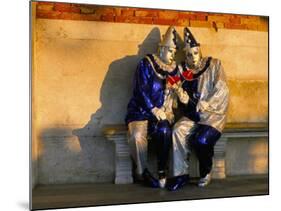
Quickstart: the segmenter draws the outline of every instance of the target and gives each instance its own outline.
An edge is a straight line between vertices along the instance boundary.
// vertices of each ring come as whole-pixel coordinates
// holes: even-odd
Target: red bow
[[[180,77],[178,76],[168,76],[167,79],[167,83],[169,83],[171,85],[176,84],[179,80],[180,82]]]
[[[191,70],[190,69],[186,69],[188,70],[184,71],[182,75],[183,75],[183,76],[186,80],[190,80],[193,79],[193,74]]]

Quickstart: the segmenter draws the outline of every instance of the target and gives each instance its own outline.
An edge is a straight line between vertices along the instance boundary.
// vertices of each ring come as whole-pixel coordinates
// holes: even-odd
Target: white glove
[[[175,90],[178,96],[180,101],[184,104],[187,104],[189,100],[189,97],[186,91],[184,91],[182,87],[179,87],[176,89]]]
[[[158,120],[166,120],[167,118],[165,113],[162,109],[155,107],[151,110],[151,111],[157,119]]]
[[[166,115],[166,117],[170,124],[172,124],[174,121],[174,114],[171,112],[165,113]]]

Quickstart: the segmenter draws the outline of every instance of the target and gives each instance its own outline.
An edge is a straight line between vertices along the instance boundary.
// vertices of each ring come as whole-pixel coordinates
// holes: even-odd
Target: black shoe
[[[175,177],[173,183],[172,181],[170,185],[168,185],[167,189],[170,191],[175,191],[181,188],[188,183],[189,177],[189,175],[183,175]]]
[[[146,185],[153,188],[159,188],[159,183],[157,179],[153,177],[151,173],[147,170],[149,169],[145,169],[142,175],[142,176],[144,180],[145,185]]]

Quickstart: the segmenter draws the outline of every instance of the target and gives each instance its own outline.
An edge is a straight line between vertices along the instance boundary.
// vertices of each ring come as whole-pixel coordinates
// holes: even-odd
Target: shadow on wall
[[[40,147],[42,156],[39,157],[38,174],[38,180],[40,184],[80,183],[84,183],[106,182],[113,181],[114,177],[114,147],[113,143],[106,141],[102,133],[102,127],[107,124],[117,124],[124,123],[124,120],[129,100],[132,95],[133,76],[135,72],[138,63],[145,55],[157,52],[158,44],[160,41],[160,30],[155,26],[140,45],[136,55],[130,55],[114,61],[110,64],[100,90],[100,98],[101,106],[96,112],[92,114],[90,119],[83,128],[78,128],[74,129],[70,127],[62,128],[47,128],[40,133]]]
[[[86,144],[91,144],[84,140],[91,138],[103,137],[102,130],[105,124],[124,124],[124,121],[127,109],[127,105],[133,93],[133,78],[139,61],[148,54],[152,54],[157,52],[159,43],[161,39],[160,28],[154,27],[138,47],[138,51],[136,55],[130,55],[114,61],[110,64],[108,69],[100,91],[100,97],[101,107],[96,112],[91,115],[91,119],[89,121],[83,128],[75,129],[71,132],[79,138],[81,149],[83,151],[89,151],[91,147]],[[152,166],[157,164],[152,160],[156,161],[154,154],[150,153],[149,158],[153,162],[150,162]],[[176,60],[181,61],[183,57],[182,52],[176,54]],[[178,33],[179,47],[184,44]],[[104,156],[113,156],[108,154],[108,150],[104,152]],[[97,154],[96,156],[101,156],[101,154]],[[151,169],[157,169],[155,167]]]
[[[95,113],[91,115],[91,118],[87,124],[82,128],[77,129],[73,130],[73,134],[79,137],[80,140],[88,136],[94,137],[98,137],[102,136],[102,127],[107,124],[117,124],[124,123],[124,119],[126,114],[127,105],[132,94],[133,78],[138,62],[147,54],[156,53],[160,39],[160,33],[159,29],[155,26],[140,45],[138,46],[139,48],[137,55],[130,55],[112,62],[109,67],[101,88],[100,93],[100,98],[101,106]]]

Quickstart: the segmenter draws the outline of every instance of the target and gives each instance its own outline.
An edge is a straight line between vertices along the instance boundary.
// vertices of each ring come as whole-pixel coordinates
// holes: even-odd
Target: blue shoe
[[[188,183],[189,177],[189,175],[183,175],[175,177],[173,182],[169,185],[168,185],[167,189],[170,191],[175,191],[181,188]]]
[[[145,185],[146,185],[153,188],[159,188],[159,181],[155,178],[153,176],[148,170],[149,169],[145,169],[142,175],[142,176],[144,180]]]

